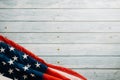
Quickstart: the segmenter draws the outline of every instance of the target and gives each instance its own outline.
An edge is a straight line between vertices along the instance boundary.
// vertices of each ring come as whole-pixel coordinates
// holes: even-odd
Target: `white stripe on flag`
[[[0,80],[12,80],[12,79],[5,77],[1,75],[0,76]]]
[[[75,76],[61,71],[51,68],[52,70],[57,72],[62,75],[70,79],[71,80],[84,80],[82,79],[81,79]]]

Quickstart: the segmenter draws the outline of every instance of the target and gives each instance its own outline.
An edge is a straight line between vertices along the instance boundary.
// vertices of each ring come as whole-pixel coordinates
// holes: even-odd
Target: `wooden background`
[[[120,80],[120,0],[0,0],[0,34],[1,34],[16,42],[35,53],[37,55],[41,57],[46,61],[53,64],[59,65],[73,69],[78,72],[82,74],[89,80]],[[1,77],[0,80],[8,80]]]

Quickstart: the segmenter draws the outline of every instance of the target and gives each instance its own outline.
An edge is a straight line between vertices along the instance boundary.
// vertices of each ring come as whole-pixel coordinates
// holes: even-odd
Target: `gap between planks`
[[[120,20],[0,20],[0,22],[120,22]]]

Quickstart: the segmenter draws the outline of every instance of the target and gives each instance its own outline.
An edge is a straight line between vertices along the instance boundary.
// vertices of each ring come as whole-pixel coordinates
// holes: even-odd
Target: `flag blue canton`
[[[39,62],[28,55],[22,52],[7,44],[3,42],[0,42],[0,75],[2,75],[10,78],[14,80],[43,80],[43,75],[46,71],[48,67],[45,65]]]

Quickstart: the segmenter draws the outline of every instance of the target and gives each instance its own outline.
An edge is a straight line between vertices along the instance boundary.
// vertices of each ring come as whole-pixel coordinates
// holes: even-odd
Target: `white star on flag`
[[[15,56],[13,58],[14,62],[15,61],[19,58]]]
[[[0,52],[4,52],[5,50],[5,49],[1,47]]]
[[[9,74],[12,74],[14,72],[12,71],[14,70],[10,69],[8,70]]]
[[[14,80],[19,80],[16,78],[14,78]]]
[[[27,67],[30,68],[32,66],[28,64],[27,63]]]
[[[40,64],[38,62],[34,65],[36,65],[36,67],[40,67]]]
[[[5,65],[7,64],[3,61],[2,64]]]
[[[26,79],[27,77],[27,75],[23,75],[23,78]]]
[[[35,77],[35,75],[33,74],[29,74],[33,77]]]
[[[8,48],[11,50],[9,51],[14,51],[14,48],[12,47]]]
[[[25,66],[23,67],[24,71],[28,70],[28,66]]]
[[[27,59],[28,55],[24,54],[23,57],[23,59]]]
[[[18,71],[20,71],[20,69],[16,68],[14,68]]]
[[[10,59],[10,61],[8,61],[9,65],[12,65],[14,61]]]

